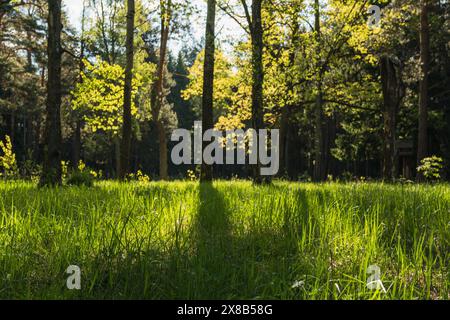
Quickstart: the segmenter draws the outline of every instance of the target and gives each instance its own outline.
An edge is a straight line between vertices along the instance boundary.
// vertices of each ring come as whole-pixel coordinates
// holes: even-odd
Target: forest
[[[450,299],[450,187],[450,1],[443,0],[0,0],[0,250],[0,299],[108,298],[196,299]],[[69,265],[81,266],[82,286],[68,291],[61,275]],[[173,155],[182,134],[194,139],[192,160],[189,145],[176,161]],[[221,154],[236,154],[239,159],[225,164],[208,160]],[[273,175],[261,174],[270,161],[277,161]],[[212,137],[216,148],[209,159],[202,154],[212,148]],[[376,282],[365,281],[374,269]],[[208,131],[226,133],[211,136]],[[234,135],[247,129],[245,136]]]
[[[72,26],[60,3],[55,3],[55,30],[49,28],[48,15],[52,8],[47,1],[2,1],[0,15],[1,38],[0,61],[0,135],[6,147],[6,136],[16,159],[14,170],[2,166],[2,174],[30,178],[55,169],[55,182],[60,183],[61,161],[76,171],[80,161],[107,178],[124,178],[139,171],[153,180],[185,179],[188,171],[200,176],[201,169],[194,166],[176,166],[170,161],[171,133],[175,128],[193,129],[194,120],[202,120],[205,128],[231,129],[254,128],[280,129],[280,179],[312,181],[367,179],[388,181],[426,179],[417,168],[423,165],[438,168],[440,180],[447,178],[450,158],[450,109],[449,1],[379,1],[381,20],[375,21],[369,9],[372,1],[256,1],[249,4],[239,1],[220,1],[208,3],[208,22],[200,40],[194,36],[192,20],[206,11],[205,4],[181,1],[128,2],[109,1],[80,1],[82,14],[78,27]],[[210,175],[219,178],[255,178],[251,167],[237,166],[214,166]],[[222,17],[235,24],[232,30],[239,38],[222,39],[213,22]],[[173,48],[171,39],[178,39],[181,44]]]

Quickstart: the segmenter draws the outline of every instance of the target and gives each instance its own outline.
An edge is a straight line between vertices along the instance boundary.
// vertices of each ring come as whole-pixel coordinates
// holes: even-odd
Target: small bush
[[[135,181],[147,183],[151,181],[151,179],[148,175],[144,174],[141,170],[138,170],[136,174],[132,173],[127,175],[127,181]]]
[[[61,161],[61,163],[62,177],[63,181],[67,179],[69,164],[69,162],[65,161]]]
[[[17,177],[18,173],[18,169],[15,154],[14,154],[11,140],[9,136],[4,137],[6,142],[0,141],[0,148],[3,154],[0,157],[0,177],[4,176],[4,177],[8,179]]]
[[[29,155],[27,160],[24,161],[21,169],[22,173],[22,178],[26,180],[30,180],[36,182],[38,182],[40,177],[42,174],[42,167],[41,165],[36,163],[32,160],[31,161],[32,155]]]
[[[437,181],[441,180],[441,172],[443,168],[443,159],[439,157],[435,156],[425,158],[421,161],[421,165],[417,168],[417,172],[421,174],[429,181]]]
[[[82,186],[91,187],[93,186],[94,178],[90,172],[86,171],[74,171],[68,175],[67,181],[67,185],[76,186]]]
[[[187,170],[186,174],[187,180],[192,181],[199,181],[200,179],[201,172],[200,167],[196,167],[195,170]]]

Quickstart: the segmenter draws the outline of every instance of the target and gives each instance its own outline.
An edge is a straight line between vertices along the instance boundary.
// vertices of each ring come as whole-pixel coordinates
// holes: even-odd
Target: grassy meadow
[[[344,184],[312,184],[277,182],[270,186],[254,187],[250,182],[236,181],[201,185],[193,182],[139,183],[98,182],[93,188],[67,187],[52,189],[38,189],[32,182],[0,182],[0,299],[225,299],[450,299],[450,185],[393,185],[372,183]],[[66,286],[66,267],[78,264],[82,273],[82,290],[68,290]],[[371,265],[379,266],[385,291],[367,289],[367,268]]]

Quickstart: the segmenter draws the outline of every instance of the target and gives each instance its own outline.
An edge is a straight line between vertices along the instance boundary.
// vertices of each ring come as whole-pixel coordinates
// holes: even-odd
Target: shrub
[[[441,178],[441,172],[443,168],[443,159],[439,157],[435,156],[425,158],[421,161],[421,165],[417,168],[417,172],[421,174],[429,181],[439,181]]]
[[[40,180],[39,179],[42,173],[42,167],[41,165],[36,163],[32,160],[31,161],[32,156],[31,153],[28,157],[28,159],[23,162],[21,170],[22,172],[22,178],[36,182]]]
[[[68,173],[69,171],[65,162],[62,163],[63,167],[63,172],[67,177],[66,181],[67,185],[78,186],[85,186],[89,187],[93,186],[94,180],[99,177],[99,174],[93,170],[89,169],[84,162],[80,160],[76,169]]]
[[[127,175],[127,181],[132,181],[145,182],[147,183],[151,181],[151,179],[148,175],[144,174],[141,170],[138,170],[136,174],[132,173]]]
[[[86,171],[74,171],[69,174],[67,180],[67,185],[76,186],[82,186],[91,187],[93,186],[94,178],[90,172],[85,170]]]
[[[10,137],[7,135],[5,138],[5,142],[0,141],[0,148],[3,154],[0,158],[0,176],[4,175],[5,178],[12,178],[16,177],[18,173],[18,169],[15,155],[13,149]]]
[[[201,175],[200,167],[196,167],[195,170],[187,170],[186,175],[188,180],[191,181],[199,181],[200,179],[200,173]]]
[[[64,161],[61,161],[62,178],[64,180],[66,180],[67,179],[69,163],[63,160]]]

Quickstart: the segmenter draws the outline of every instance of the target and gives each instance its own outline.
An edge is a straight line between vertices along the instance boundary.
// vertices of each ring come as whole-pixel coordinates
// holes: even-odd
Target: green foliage
[[[74,186],[81,186],[92,187],[94,182],[94,178],[90,172],[88,171],[72,171],[69,175],[66,181],[67,185]]]
[[[190,181],[199,181],[200,179],[200,173],[198,169],[196,167],[196,170],[187,170],[186,175],[187,179]]]
[[[18,169],[17,165],[16,158],[11,141],[10,137],[8,135],[5,137],[5,141],[0,141],[0,151],[4,154],[0,156],[0,177],[4,177],[8,179],[11,178],[17,177],[18,173]]]
[[[63,181],[66,180],[69,168],[68,170],[69,163],[68,162],[63,160],[62,162],[61,160],[61,165],[62,179]]]
[[[38,182],[40,177],[42,173],[42,165],[36,163],[30,158],[31,159],[27,159],[22,165],[21,169],[23,173],[22,176],[26,179],[31,179],[31,181]]]
[[[77,84],[72,94],[72,108],[82,114],[88,128],[93,132],[101,130],[110,133],[114,136],[118,136],[122,126],[123,116],[124,70],[120,65],[111,65],[97,58],[97,62],[93,64],[84,59],[85,71],[81,73],[82,81]],[[143,120],[148,119],[149,114],[143,105],[140,110],[136,104],[139,89],[143,87],[147,88],[152,78],[148,76],[154,73],[154,65],[147,63],[141,65],[138,72],[134,72],[132,95],[132,116],[136,119]]]
[[[247,102],[237,98],[242,97],[241,92],[242,89],[247,95],[250,91],[250,87],[241,85],[239,75],[233,72],[230,59],[220,50],[216,50],[215,59],[214,86],[214,111],[218,119],[219,127],[242,127],[241,121],[249,118],[251,113],[243,114],[239,117],[228,117],[226,120],[224,117],[230,109],[237,108],[236,105],[243,107],[242,103]],[[186,89],[182,91],[182,97],[186,100],[201,97],[203,90],[203,79],[204,57],[205,53],[203,49],[198,55],[193,65],[189,70],[189,83]],[[239,109],[242,111],[249,109],[244,107]],[[234,121],[235,122],[228,125],[224,123]],[[249,108],[250,104],[246,103]],[[200,109],[198,113],[200,114]]]
[[[417,172],[421,174],[429,181],[438,181],[441,179],[441,175],[443,167],[443,162],[444,162],[442,158],[436,156],[432,156],[432,157],[425,158],[421,161],[421,165],[417,167]]]
[[[92,187],[95,179],[99,177],[99,174],[93,170],[89,169],[84,162],[80,160],[76,169],[69,171],[67,167],[69,165],[63,161],[63,173],[65,172],[67,177],[66,182],[67,185],[76,186],[81,186]]]
[[[143,183],[149,183],[151,180],[150,176],[149,176],[145,174],[140,170],[139,170],[135,173],[136,174],[132,173],[127,176],[127,181],[135,181]]]

